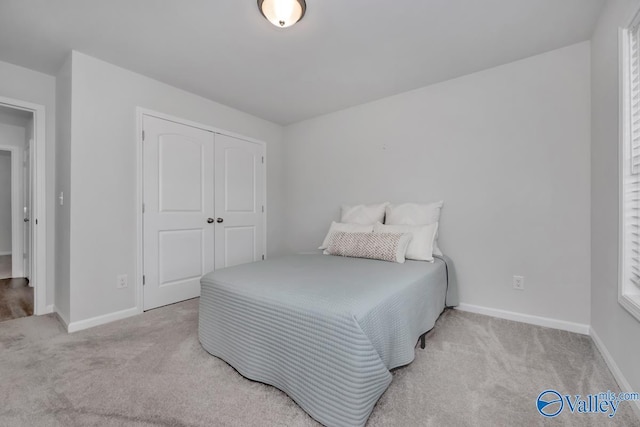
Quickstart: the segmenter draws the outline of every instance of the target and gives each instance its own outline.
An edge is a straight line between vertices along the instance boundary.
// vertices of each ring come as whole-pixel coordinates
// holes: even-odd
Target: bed
[[[404,264],[367,259],[320,255],[294,255],[222,269],[202,277],[199,317],[199,339],[205,350],[225,361],[247,378],[275,386],[286,393],[313,418],[326,426],[361,426],[365,424],[377,401],[390,384],[392,377],[390,370],[409,363],[414,359],[416,343],[420,336],[431,329],[444,308],[447,289],[447,266],[444,258],[437,258],[434,263],[407,260]]]

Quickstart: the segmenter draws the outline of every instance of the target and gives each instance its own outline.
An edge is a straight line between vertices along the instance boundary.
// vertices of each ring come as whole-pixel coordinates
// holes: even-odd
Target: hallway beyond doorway
[[[2,255],[4,256],[0,256],[0,279],[4,279],[13,277],[12,276],[12,256],[10,255]]]
[[[29,281],[24,278],[11,278],[7,279],[0,279],[0,322],[6,320],[19,318],[33,315],[33,303],[34,301],[33,288],[29,286]]]

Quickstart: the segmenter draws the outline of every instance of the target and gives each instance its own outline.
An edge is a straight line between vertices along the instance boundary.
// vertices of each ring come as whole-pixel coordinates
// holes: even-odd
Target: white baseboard
[[[45,308],[43,312],[41,313],[39,313],[43,315],[46,314],[54,313],[55,309],[54,305],[52,304],[45,306]]]
[[[0,256],[12,255],[12,251],[0,251]]]
[[[116,312],[79,321],[69,323],[66,330],[70,333],[75,332],[97,326],[130,317],[141,313],[136,306],[132,308],[123,310]]]
[[[637,392],[637,390],[633,390],[602,341],[593,328],[590,328],[590,334],[597,348],[601,354],[618,385],[623,392]],[[640,401],[629,401],[637,417],[640,418]]]
[[[531,315],[497,309],[461,303],[455,308],[462,311],[486,315],[499,318],[541,326],[573,332],[585,335],[589,335],[590,331],[590,325],[577,323],[550,318]]]
[[[68,326],[69,322],[68,319],[66,319],[54,305],[53,310],[53,311],[58,319],[63,325],[65,328],[66,329],[68,330]]]

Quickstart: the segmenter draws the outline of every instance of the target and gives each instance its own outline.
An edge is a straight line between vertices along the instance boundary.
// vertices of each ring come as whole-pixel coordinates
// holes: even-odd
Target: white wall
[[[591,208],[592,216],[591,231],[593,244],[591,250],[592,304],[592,329],[599,338],[633,391],[640,390],[640,370],[637,365],[640,352],[640,322],[631,316],[618,302],[618,217],[619,213],[618,180],[619,167],[618,160],[619,125],[618,28],[627,25],[640,5],[639,0],[611,0],[605,4],[592,39],[592,83]]]
[[[69,202],[70,200],[70,321],[73,323],[135,307],[136,237],[136,107],[142,107],[256,138],[267,143],[268,179],[268,255],[282,252],[281,227],[283,190],[281,155],[282,126],[274,124],[77,52],[72,52],[71,141],[70,157],[71,171]],[[131,286],[125,289],[116,289],[117,274],[129,274]]]
[[[56,178],[55,196],[64,193],[64,205],[56,204],[55,226],[56,230],[55,250],[56,276],[55,310],[67,325],[70,318],[71,279],[70,274],[70,238],[71,234],[70,223],[70,208],[71,204],[70,193],[71,165],[70,161],[71,139],[71,108],[72,104],[71,77],[71,71],[72,55],[70,54],[58,72],[56,79]]]
[[[339,206],[344,203],[392,202],[445,200],[440,229],[442,250],[453,258],[458,274],[460,299],[463,303],[589,325],[590,312],[589,235],[590,44],[585,42],[505,65],[285,127],[285,169],[287,204],[288,247],[293,251],[307,251],[318,247],[331,221],[339,218]],[[512,290],[512,275],[525,275],[525,291]]]
[[[12,248],[12,243],[11,192],[11,151],[0,151],[0,255],[4,255],[11,254]],[[3,142],[0,137],[0,144]]]
[[[55,199],[54,191],[55,177],[55,77],[0,61],[0,96],[33,103],[45,106],[46,113],[46,148],[45,161],[47,170],[46,181],[46,214],[50,225],[55,223],[55,211],[54,207]],[[53,304],[54,294],[55,260],[54,251],[55,227],[49,226],[47,230],[46,242],[47,260],[47,273],[46,282],[47,286],[46,305]]]

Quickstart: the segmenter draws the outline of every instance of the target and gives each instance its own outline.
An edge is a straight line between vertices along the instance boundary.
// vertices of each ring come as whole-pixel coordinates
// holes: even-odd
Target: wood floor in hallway
[[[34,305],[34,297],[33,288],[29,287],[29,283],[28,279],[22,278],[10,278],[6,279],[0,279],[0,321],[19,318],[33,315]]]

